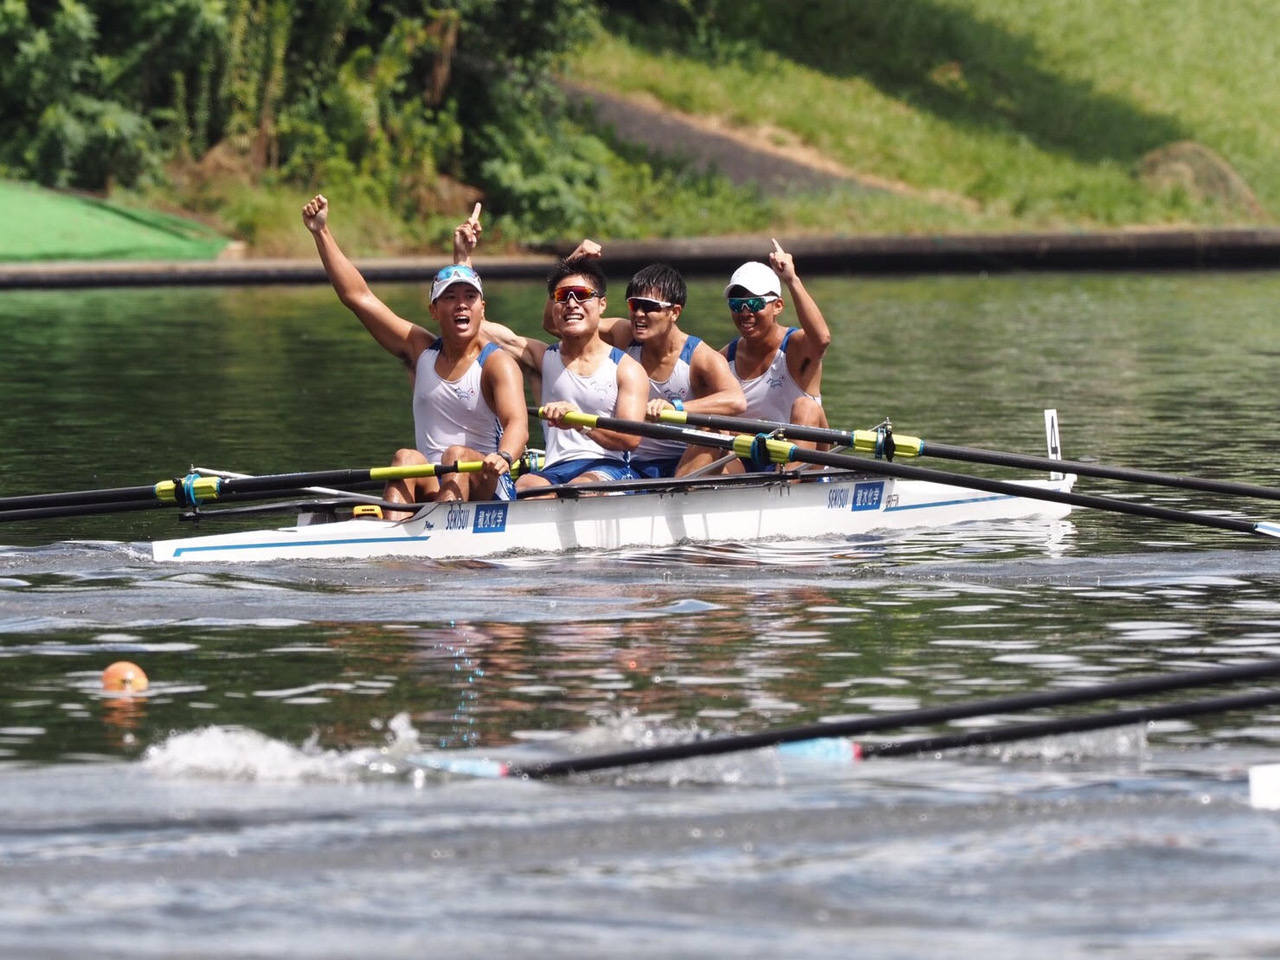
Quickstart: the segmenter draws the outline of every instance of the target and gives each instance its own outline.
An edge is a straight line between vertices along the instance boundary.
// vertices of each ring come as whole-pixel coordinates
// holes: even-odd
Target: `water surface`
[[[483,565],[403,561],[165,567],[149,561],[145,540],[188,530],[165,510],[0,526],[0,893],[0,948],[6,956],[476,956],[534,948],[548,956],[745,956],[1112,956],[1268,956],[1280,949],[1274,896],[1280,820],[1249,805],[1248,767],[1280,761],[1280,711],[1261,710],[923,757],[851,764],[758,751],[540,783],[440,775],[415,762],[427,754],[518,759],[592,753],[1235,663],[1280,654],[1280,555],[1268,540],[1110,514],[804,544],[724,545]],[[890,417],[897,430],[940,442],[1040,453],[1043,407],[1059,409],[1065,454],[1079,459],[1274,484],[1271,433],[1280,277],[1242,273],[810,280],[836,337],[823,388],[833,425],[862,429]],[[197,465],[259,473],[375,465],[412,436],[406,377],[324,288],[5,293],[0,309],[9,344],[0,357],[0,495],[151,483]],[[1275,504],[1082,479],[1078,490],[1256,519],[1276,516]],[[489,314],[533,333],[541,296],[531,285],[489,283]],[[695,282],[685,323],[716,345],[732,334],[714,281]],[[153,684],[143,698],[105,696],[99,673],[118,658],[142,664]],[[393,286],[378,290],[404,316],[425,316],[425,290]],[[952,732],[1021,720],[996,714],[950,726]]]

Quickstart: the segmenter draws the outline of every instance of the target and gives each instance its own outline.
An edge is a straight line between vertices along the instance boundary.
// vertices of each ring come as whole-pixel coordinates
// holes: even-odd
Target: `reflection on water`
[[[41,570],[38,547],[6,560],[6,586],[0,589],[1,727],[8,756],[31,759],[136,753],[170,729],[245,726],[289,742],[349,749],[376,742],[389,719],[401,713],[437,749],[488,747],[553,737],[633,716],[646,723],[728,732],[897,711],[937,702],[1211,664],[1243,657],[1280,655],[1276,592],[1280,563],[1274,551],[1210,549],[1089,557],[1071,543],[1071,524],[1057,523],[1052,538],[1005,535],[1002,544],[961,529],[864,545],[855,561],[657,563],[655,559],[567,557],[557,564],[481,569],[435,564],[313,564],[181,570],[129,563],[115,550],[80,553],[72,570],[65,551],[52,551],[61,574]],[[154,684],[146,697],[122,704],[104,699],[95,684],[103,662],[126,656],[143,664]],[[1230,720],[1196,725],[1191,740],[1229,736]]]

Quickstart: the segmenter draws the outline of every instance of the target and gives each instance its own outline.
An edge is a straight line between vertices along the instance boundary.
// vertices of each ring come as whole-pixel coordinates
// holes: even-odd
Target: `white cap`
[[[751,295],[762,296],[781,296],[781,290],[778,276],[768,265],[754,260],[743,264],[733,273],[723,295],[729,296],[729,291],[735,286],[745,288]]]
[[[430,301],[434,303],[447,288],[457,283],[463,283],[473,286],[483,297],[483,290],[479,275],[471,267],[459,264],[454,264],[440,270],[435,276],[432,288]]]

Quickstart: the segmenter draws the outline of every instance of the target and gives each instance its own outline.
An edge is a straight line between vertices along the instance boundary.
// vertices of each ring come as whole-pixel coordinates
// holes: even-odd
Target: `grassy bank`
[[[1280,133],[1272,122],[1280,92],[1259,80],[1271,74],[1276,55],[1268,5],[1240,0],[914,0],[868,5],[826,0],[805,3],[802,16],[778,0],[755,0],[740,18],[718,24],[715,42],[696,50],[679,34],[617,20],[568,67],[573,80],[610,92],[649,96],[682,112],[722,120],[761,141],[807,149],[890,188],[885,196],[847,194],[773,206],[777,229],[885,231],[1085,229],[1186,224],[1209,225],[1268,222],[1270,209],[1280,210],[1280,173],[1270,161],[1280,146]],[[1232,186],[1210,156],[1174,158],[1144,174],[1144,160],[1155,150],[1180,141],[1196,141],[1224,159],[1256,193],[1258,205]]]
[[[580,121],[545,132],[543,116],[529,118],[530,137],[545,140],[526,163],[508,163],[496,180],[546,199],[548,213],[505,214],[497,187],[486,205],[486,251],[499,254],[550,240],[575,241],[584,233],[609,240],[748,233],[916,234],[1270,224],[1280,209],[1280,128],[1271,121],[1280,106],[1280,90],[1268,82],[1277,58],[1269,6],[1254,0],[899,0],[880,2],[755,0],[651,0],[644,25],[607,11],[601,29],[564,63],[563,77],[587,88],[655,102],[737,136],[835,167],[877,189],[846,188],[779,198],[686,169]],[[333,202],[335,230],[350,253],[365,256],[446,252],[451,229],[482,191],[442,177],[429,214],[407,221],[386,189],[358,176],[332,175],[329,182],[289,183],[277,173],[255,174],[215,149],[198,162],[171,169],[169,182],[125,198],[125,203],[189,215],[227,237],[244,241],[250,256],[311,256],[314,250],[298,212],[311,193],[322,190]],[[1199,147],[1155,161],[1171,145],[1189,142]]]

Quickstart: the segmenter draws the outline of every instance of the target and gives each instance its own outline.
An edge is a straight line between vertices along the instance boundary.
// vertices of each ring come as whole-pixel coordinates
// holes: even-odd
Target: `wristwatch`
[[[509,453],[503,450],[499,449],[496,452],[500,457],[506,461],[509,467],[513,467],[515,458]]]

